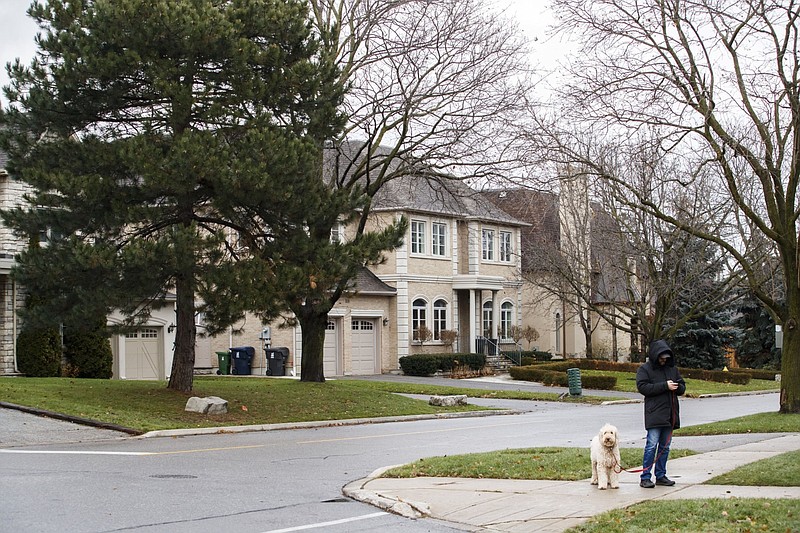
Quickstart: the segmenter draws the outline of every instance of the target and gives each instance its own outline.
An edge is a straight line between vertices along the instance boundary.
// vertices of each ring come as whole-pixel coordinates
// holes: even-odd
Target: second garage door
[[[353,319],[352,324],[352,373],[355,375],[368,375],[380,373],[377,363],[377,347],[375,321],[374,319]]]

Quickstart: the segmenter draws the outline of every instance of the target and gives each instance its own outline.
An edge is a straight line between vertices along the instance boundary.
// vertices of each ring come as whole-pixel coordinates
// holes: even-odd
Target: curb
[[[428,518],[432,516],[429,503],[410,501],[397,498],[393,498],[381,496],[374,492],[363,488],[367,483],[379,477],[386,471],[401,465],[393,465],[380,468],[374,471],[364,478],[349,483],[342,488],[342,494],[354,500],[374,506],[388,512],[410,519]]]
[[[42,409],[28,407],[5,402],[0,402],[0,407],[12,409],[44,417],[57,419],[82,425],[122,432],[134,436],[139,436],[143,433],[138,430],[114,424],[87,418],[69,415]]]
[[[164,430],[157,430],[138,435],[139,438],[148,438],[235,433],[300,429],[362,425],[408,421],[459,418],[472,418],[503,415],[517,415],[525,411],[508,410],[490,410],[422,415],[414,415],[336,420],[287,423],[254,425]]]

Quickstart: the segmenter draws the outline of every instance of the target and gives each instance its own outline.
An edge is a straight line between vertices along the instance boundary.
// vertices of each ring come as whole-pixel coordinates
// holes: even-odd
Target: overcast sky
[[[9,81],[6,72],[5,65],[20,57],[24,63],[29,63],[36,50],[34,38],[38,28],[26,12],[31,0],[0,0],[0,20],[2,24],[0,31],[0,87],[7,85]],[[508,15],[516,19],[520,27],[531,41],[532,55],[532,63],[552,64],[554,57],[563,47],[551,44],[546,37],[546,28],[552,21],[546,10],[547,0],[496,0],[492,3],[501,6],[508,6]],[[0,94],[0,99],[5,103],[5,98]]]

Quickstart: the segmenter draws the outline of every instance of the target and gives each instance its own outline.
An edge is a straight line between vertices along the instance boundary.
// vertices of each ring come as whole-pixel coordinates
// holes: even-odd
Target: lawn
[[[219,376],[197,376],[191,394],[183,394],[168,389],[163,381],[88,380],[68,378],[0,378],[0,401],[111,423],[141,431],[182,428],[248,425],[430,414],[482,410],[486,409],[475,405],[445,408],[431,406],[425,401],[411,399],[394,393],[421,394],[466,394],[472,397],[482,397],[558,401],[558,394],[481,390],[435,386],[351,380],[329,380],[324,383],[307,383],[291,379]],[[229,412],[225,415],[209,416],[185,412],[184,407],[189,396],[218,396],[228,401]],[[599,403],[604,398],[567,398],[562,401]]]

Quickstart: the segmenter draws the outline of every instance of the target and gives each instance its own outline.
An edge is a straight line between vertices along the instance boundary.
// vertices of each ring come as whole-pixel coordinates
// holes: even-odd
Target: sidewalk
[[[598,514],[651,499],[736,498],[800,498],[800,487],[756,487],[700,485],[705,481],[743,465],[790,451],[800,450],[800,434],[792,433],[755,442],[669,461],[669,476],[677,481],[675,487],[639,488],[639,474],[623,472],[620,476],[620,489],[600,491],[587,480],[566,482],[562,481],[542,481],[452,478],[426,478],[396,479],[376,477],[387,469],[380,469],[366,478],[350,483],[343,489],[346,496],[410,518],[429,517],[449,522],[455,527],[468,531],[527,533],[532,532],[561,532]]]

